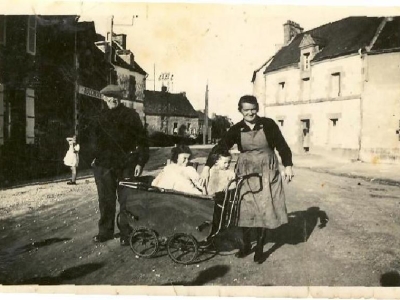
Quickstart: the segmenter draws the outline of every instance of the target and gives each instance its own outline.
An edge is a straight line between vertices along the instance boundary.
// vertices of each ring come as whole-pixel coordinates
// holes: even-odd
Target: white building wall
[[[362,103],[364,112],[363,117],[362,144],[361,159],[370,162],[395,162],[400,163],[400,135],[396,132],[400,126],[400,52],[374,55],[367,55],[365,58],[365,78],[363,98]]]
[[[280,124],[279,120],[283,120],[282,132],[295,153],[303,151],[306,145],[311,153],[337,154],[352,158],[358,158],[361,128],[360,97],[362,89],[362,60],[359,55],[345,57],[321,62],[311,65],[311,71],[307,73],[303,72],[296,66],[269,73],[267,73],[266,80],[265,115],[274,119]],[[306,143],[303,133],[303,124],[302,120],[310,120],[309,133]],[[339,95],[333,95],[334,83],[338,83],[337,77],[333,78],[331,76],[340,76],[340,91]]]
[[[263,105],[265,102],[265,93],[266,89],[265,84],[265,75],[263,74],[264,68],[257,72],[256,77],[253,83],[253,94],[257,99],[260,105],[260,110],[261,116],[263,113]]]
[[[119,80],[124,82],[120,82],[121,85],[125,85],[128,89],[129,76],[134,76],[135,80],[135,86],[136,90],[135,92],[136,100],[134,101],[128,100],[126,99],[121,102],[127,107],[135,109],[138,113],[143,122],[144,118],[144,109],[143,105],[144,97],[144,92],[146,85],[146,76],[136,72],[133,72],[127,69],[119,67],[120,66],[115,66],[115,69],[118,75]],[[130,97],[126,94],[126,98]]]

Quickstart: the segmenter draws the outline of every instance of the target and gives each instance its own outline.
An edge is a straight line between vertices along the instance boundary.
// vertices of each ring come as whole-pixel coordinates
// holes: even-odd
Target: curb
[[[320,173],[324,173],[337,176],[358,179],[363,179],[361,180],[392,186],[399,186],[400,188],[400,181],[390,179],[382,178],[376,178],[368,176],[350,174],[346,173],[338,172],[334,172],[324,169],[309,167],[300,166],[296,166],[296,168],[309,170]]]

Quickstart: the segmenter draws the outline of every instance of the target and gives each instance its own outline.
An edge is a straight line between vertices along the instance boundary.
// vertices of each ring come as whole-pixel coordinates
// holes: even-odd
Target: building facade
[[[0,151],[1,169],[0,184],[8,181],[57,174],[65,171],[62,160],[68,147],[65,137],[75,135],[79,130],[79,120],[82,120],[82,126],[90,127],[90,118],[84,118],[94,114],[102,108],[98,101],[91,102],[92,97],[77,94],[78,86],[82,85],[96,90],[106,84],[109,66],[102,53],[95,47],[96,35],[93,22],[78,23],[78,16],[2,15],[0,19],[0,81]],[[83,154],[82,164],[85,160]],[[82,145],[84,150],[86,145]]]
[[[197,136],[199,133],[199,121],[198,112],[196,112],[188,99],[185,93],[169,93],[166,87],[162,87],[162,91],[153,91],[145,90],[145,98],[144,107],[147,129],[150,134],[154,132],[162,132],[169,135],[192,136]]]
[[[304,32],[298,24],[288,21],[284,26],[284,46],[253,74],[253,92],[262,104],[264,114],[274,119],[279,125],[284,135],[294,152],[308,152],[326,155],[332,155],[367,161],[400,162],[399,142],[400,112],[400,87],[399,83],[400,69],[400,38],[398,34],[400,27],[400,17],[387,18],[369,17],[351,17]]]
[[[126,34],[113,34],[112,52],[111,57],[113,68],[115,72],[115,78],[112,79],[112,83],[120,85],[124,91],[124,95],[122,101],[123,104],[129,108],[135,109],[138,113],[144,123],[144,92],[146,88],[146,82],[147,74],[135,60],[134,55],[129,49],[126,49]],[[105,41],[103,36],[101,41],[96,42],[96,46],[104,53],[108,56],[109,54],[109,41]]]

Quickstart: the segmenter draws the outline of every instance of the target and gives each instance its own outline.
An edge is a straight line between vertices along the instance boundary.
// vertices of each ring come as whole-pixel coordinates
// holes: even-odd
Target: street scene
[[[323,8],[310,19],[311,6],[285,8],[260,5],[141,3],[81,3],[25,14],[0,12],[0,286],[52,285],[182,286],[259,286],[400,287],[400,218],[400,51],[400,9],[366,8]]]
[[[251,256],[241,260],[234,257],[235,249],[228,249],[220,254],[202,254],[197,262],[187,266],[174,263],[163,250],[151,259],[138,258],[129,247],[120,247],[117,232],[115,238],[100,245],[92,244],[91,239],[96,233],[99,215],[94,178],[80,179],[76,187],[68,187],[64,181],[39,185],[33,185],[2,191],[1,208],[2,224],[1,233],[2,247],[1,280],[3,284],[39,284],[50,285],[67,284],[90,285],[94,284],[131,285],[217,285],[296,286],[380,286],[382,278],[386,284],[399,282],[393,274],[398,270],[399,241],[395,236],[400,227],[398,215],[400,209],[399,186],[391,183],[376,183],[365,168],[359,167],[359,173],[354,175],[347,173],[328,174],[324,169],[335,170],[329,163],[323,162],[308,169],[307,157],[296,157],[296,161],[305,162],[303,166],[296,169],[296,178],[286,189],[290,224],[265,242],[265,262],[255,268]],[[167,157],[168,151],[154,150],[152,154]],[[335,161],[336,165],[356,169],[343,162]],[[205,149],[195,149],[197,156],[206,153]],[[149,172],[157,167],[157,162],[149,165]],[[364,173],[365,179],[359,178]]]

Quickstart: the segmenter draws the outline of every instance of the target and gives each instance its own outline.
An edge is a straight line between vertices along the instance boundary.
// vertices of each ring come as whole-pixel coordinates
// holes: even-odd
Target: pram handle
[[[223,218],[226,208],[227,210],[228,202],[231,202],[230,208],[231,207],[229,216],[227,222],[227,227],[229,227],[231,223],[234,208],[238,205],[240,201],[239,196],[239,191],[243,181],[251,177],[258,177],[262,180],[262,173],[251,173],[249,174],[241,175],[229,181],[225,190],[225,192],[224,199],[222,205],[216,204],[221,207],[221,217],[219,221],[218,227],[216,231],[207,238],[211,238],[218,234],[222,228]],[[233,200],[230,200],[229,197],[230,193],[229,188],[233,182],[237,182],[236,187],[234,191],[234,195]]]
[[[143,188],[149,191],[153,191],[164,192],[166,191],[164,189],[153,186],[150,185],[142,182],[134,182],[126,181],[122,181],[118,183],[121,186],[138,189],[139,188]]]

